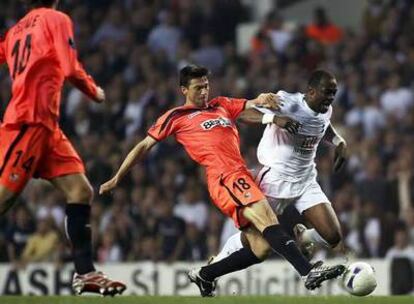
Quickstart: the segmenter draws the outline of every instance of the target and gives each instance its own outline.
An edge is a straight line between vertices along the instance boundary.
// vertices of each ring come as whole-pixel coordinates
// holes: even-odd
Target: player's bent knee
[[[68,202],[71,203],[86,203],[90,204],[93,199],[94,193],[92,186],[88,183],[82,183],[76,187],[69,193]]]
[[[266,199],[258,202],[245,207],[243,211],[243,215],[260,231],[262,231],[267,227],[278,223],[277,218]]]

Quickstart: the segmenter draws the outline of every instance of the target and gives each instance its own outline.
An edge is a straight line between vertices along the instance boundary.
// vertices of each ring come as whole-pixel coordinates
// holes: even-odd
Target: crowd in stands
[[[95,190],[114,173],[129,150],[141,139],[157,117],[168,109],[184,102],[178,86],[177,71],[188,63],[198,63],[211,69],[211,97],[219,95],[252,98],[263,92],[276,92],[281,89],[290,92],[305,91],[309,73],[316,68],[326,68],[334,73],[339,83],[332,123],[348,143],[349,157],[345,170],[333,174],[333,149],[322,144],[318,152],[317,163],[320,184],[334,206],[342,225],[346,245],[359,257],[382,257],[394,255],[414,245],[414,28],[414,7],[411,1],[369,1],[358,29],[340,28],[323,8],[316,8],[313,23],[288,26],[282,11],[272,11],[266,17],[251,42],[250,52],[242,55],[237,52],[235,29],[242,22],[252,21],[248,7],[237,0],[220,1],[216,0],[66,0],[59,7],[73,18],[79,55],[87,70],[107,92],[107,102],[95,105],[73,87],[67,86],[63,94],[61,125],[83,159]],[[210,202],[205,183],[203,170],[197,167],[173,139],[158,144],[143,163],[137,165],[117,189],[110,195],[101,196],[96,193],[92,206],[92,225],[96,261],[103,263],[147,260],[172,262],[177,260],[194,261],[204,260],[217,252],[221,242],[235,230]],[[53,261],[60,263],[70,260],[68,246],[63,232],[65,203],[62,195],[41,180],[33,180],[7,215],[0,218],[0,248],[0,262],[13,262],[18,268],[35,261]],[[261,136],[262,126],[240,124],[242,153],[249,167],[257,167],[256,148]],[[6,0],[0,2],[0,32],[14,24],[24,12],[19,1]],[[10,81],[7,69],[0,68],[0,104],[3,112],[10,97]],[[299,215],[288,209],[283,220],[289,229]]]

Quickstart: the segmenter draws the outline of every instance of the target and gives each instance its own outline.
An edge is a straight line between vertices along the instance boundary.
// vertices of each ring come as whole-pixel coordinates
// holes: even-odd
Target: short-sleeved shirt
[[[208,177],[226,176],[235,171],[246,168],[245,162],[242,158],[240,151],[240,140],[235,121],[239,115],[245,108],[246,100],[223,97],[217,97],[210,101],[207,107],[203,108],[199,108],[192,106],[182,106],[171,109],[161,116],[149,130],[147,134],[156,140],[160,141],[173,134],[177,141],[181,144],[192,159],[206,168],[206,172]]]
[[[74,39],[72,22],[68,16],[51,8],[40,8],[32,10],[15,25],[9,29],[5,36],[0,39],[0,64],[7,63],[12,81],[12,97],[7,107],[3,120],[4,125],[41,124],[52,130],[58,125],[61,91],[65,78],[92,99],[96,97],[97,86],[93,80],[85,71],[77,59],[77,53]]]

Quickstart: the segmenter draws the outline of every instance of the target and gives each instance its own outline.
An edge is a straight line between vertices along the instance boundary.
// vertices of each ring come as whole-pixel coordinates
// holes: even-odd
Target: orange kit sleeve
[[[229,114],[231,119],[235,120],[245,108],[247,100],[246,99],[242,99],[225,97],[220,96],[215,98],[209,102],[209,105],[214,106],[220,106],[226,109]]]
[[[147,134],[153,138],[158,141],[164,140],[167,137],[175,133],[176,132],[177,124],[175,120],[179,111],[173,109],[168,111],[158,118],[156,122],[150,127],[147,133]]]
[[[64,73],[65,78],[69,80],[71,83],[85,94],[92,99],[96,100],[97,86],[92,77],[88,75],[77,58],[77,52],[74,40],[73,25],[71,19],[66,15],[61,13],[53,17],[51,21],[52,23],[53,43],[62,69]]]

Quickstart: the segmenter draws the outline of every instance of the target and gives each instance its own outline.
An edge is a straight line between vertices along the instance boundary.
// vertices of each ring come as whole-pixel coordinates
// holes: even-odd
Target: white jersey
[[[291,94],[283,91],[280,91],[276,94],[282,98],[283,105],[275,114],[281,116],[287,116],[299,122],[301,125],[297,134],[293,135],[289,134],[285,129],[280,128],[274,124],[267,125],[258,147],[257,154],[259,162],[263,165],[270,168],[278,175],[280,180],[296,183],[296,182],[305,183],[309,181],[315,180],[317,174],[314,160],[316,155],[317,147],[324,135],[330,123],[332,112],[331,105],[326,113],[316,113],[309,107],[304,98],[304,94],[300,93]]]

